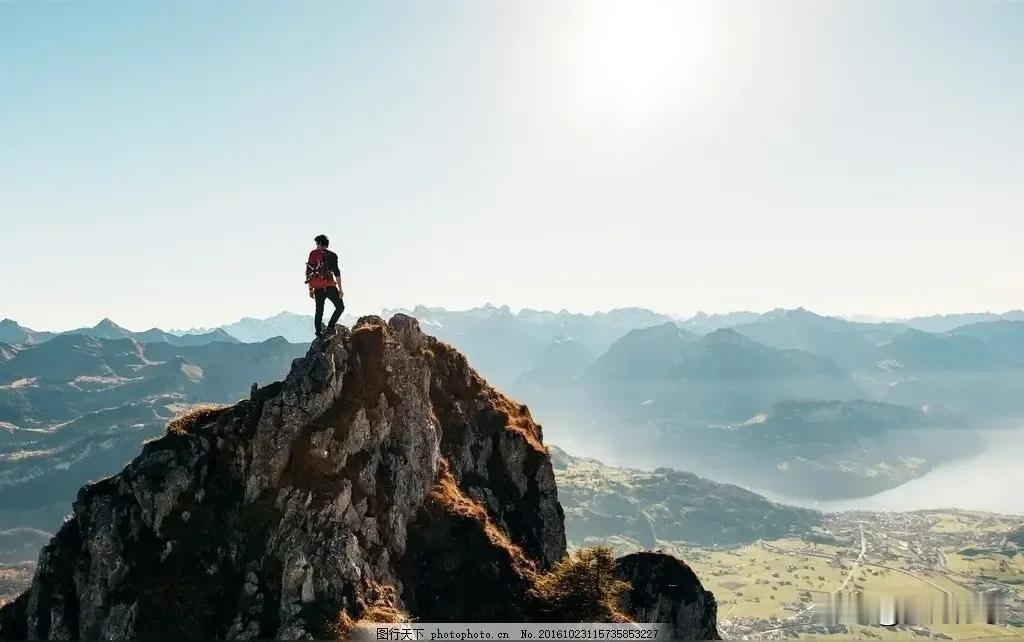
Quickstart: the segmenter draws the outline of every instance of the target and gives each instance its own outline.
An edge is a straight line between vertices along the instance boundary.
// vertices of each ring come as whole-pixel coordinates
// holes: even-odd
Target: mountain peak
[[[295,360],[285,381],[252,390],[250,398],[230,407],[202,407],[170,423],[166,436],[151,442],[120,474],[82,488],[74,505],[74,515],[42,551],[31,591],[0,611],[0,636],[111,638],[138,637],[324,639],[338,635],[340,626],[356,622],[386,595],[394,607],[422,621],[567,621],[556,605],[540,601],[534,589],[549,570],[566,558],[566,537],[551,461],[529,409],[490,387],[455,349],[422,333],[415,318],[397,314],[388,322],[372,316],[312,344],[304,357]],[[627,614],[643,618],[650,603],[666,604],[678,637],[695,637],[688,622],[714,622],[714,601],[693,576],[684,592],[655,581],[667,560],[633,561],[619,570],[644,581],[634,592],[643,602],[622,605]]]
[[[15,320],[8,318],[4,318],[0,323],[0,340],[12,345],[17,344],[22,344],[27,345],[40,343],[50,339],[53,335],[48,332],[38,332],[27,327],[21,325]]]
[[[770,318],[775,318],[795,320],[806,319],[821,319],[825,317],[809,310],[802,306],[790,309],[782,308],[775,308],[764,316]]]
[[[758,343],[753,340],[730,328],[720,328],[709,333],[704,337],[704,341],[711,343],[726,343],[740,345],[755,345]]]

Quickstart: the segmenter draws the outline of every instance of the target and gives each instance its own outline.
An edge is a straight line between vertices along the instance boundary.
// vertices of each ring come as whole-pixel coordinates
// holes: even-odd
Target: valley
[[[898,512],[852,511],[836,513],[801,512],[762,500],[737,501],[746,491],[721,485],[695,487],[664,472],[653,486],[650,473],[603,466],[595,460],[576,459],[555,468],[571,546],[610,545],[620,554],[653,548],[685,558],[718,599],[720,629],[726,638],[762,639],[799,637],[856,636],[889,638],[1017,636],[1024,621],[1024,541],[1019,538],[1024,518],[993,513],[947,510]],[[944,602],[966,608],[974,595],[998,596],[1006,605],[1000,625],[980,623],[935,623],[886,627],[841,619],[834,623],[825,616],[829,602],[858,593],[872,599],[902,598],[940,607]],[[743,532],[723,537],[730,529],[719,524],[717,541],[682,533],[663,517],[667,513],[690,515],[694,521],[722,520],[724,515],[747,527]],[[722,503],[733,509],[710,517],[699,511],[708,496],[732,500]],[[650,530],[638,530],[635,524],[647,520]]]
[[[1020,635],[1020,628],[1024,623],[1024,551],[1006,544],[1005,536],[1021,526],[1021,518],[982,513],[951,511],[924,511],[905,513],[852,512],[829,515],[815,531],[799,538],[764,541],[733,549],[710,549],[664,542],[664,548],[687,559],[716,595],[721,609],[720,626],[725,636],[761,639],[815,636],[901,638],[941,637],[964,638]],[[860,593],[869,600],[904,599],[935,607],[933,622],[881,626],[850,618],[832,622],[822,611],[838,595]],[[943,604],[959,605],[962,619],[974,595],[998,596],[1006,605],[1000,614],[1001,623],[957,622],[955,612],[946,622],[941,614]]]

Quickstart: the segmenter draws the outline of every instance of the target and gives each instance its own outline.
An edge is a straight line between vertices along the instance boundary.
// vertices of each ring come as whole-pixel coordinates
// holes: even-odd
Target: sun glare
[[[713,28],[704,4],[651,0],[587,3],[574,49],[575,80],[582,109],[606,120],[617,120],[639,125],[650,124],[702,101],[709,89],[715,64]]]

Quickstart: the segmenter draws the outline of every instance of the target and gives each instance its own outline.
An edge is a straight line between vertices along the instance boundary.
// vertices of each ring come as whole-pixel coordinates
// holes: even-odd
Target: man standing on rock
[[[315,237],[316,248],[311,251],[306,266],[306,280],[309,290],[309,296],[315,300],[315,312],[314,325],[317,338],[321,337],[323,333],[323,316],[325,300],[329,299],[334,307],[334,311],[328,323],[327,330],[333,329],[344,310],[343,295],[337,254],[327,249],[330,241],[326,235],[321,234]]]

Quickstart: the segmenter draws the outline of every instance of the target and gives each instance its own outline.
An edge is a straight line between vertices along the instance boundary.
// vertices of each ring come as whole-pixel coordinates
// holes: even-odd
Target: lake
[[[983,450],[977,455],[941,466],[910,482],[872,496],[843,500],[819,500],[784,495],[755,488],[748,488],[776,502],[828,511],[865,510],[907,511],[942,508],[952,508],[1024,515],[1024,428],[1018,429],[985,430],[977,432],[984,444]],[[680,464],[677,453],[642,448],[624,449],[597,435],[585,440],[567,439],[559,443],[571,454],[596,458],[608,464],[647,470],[660,466],[689,471],[716,481],[729,481],[711,465],[702,466],[698,463]]]
[[[863,510],[881,510],[904,511],[943,508],[952,508],[1024,515],[1024,430],[995,430],[980,432],[986,448],[979,454],[966,459],[941,466],[919,478],[892,489],[864,498],[830,501],[818,501],[756,491],[774,501],[828,511]]]

